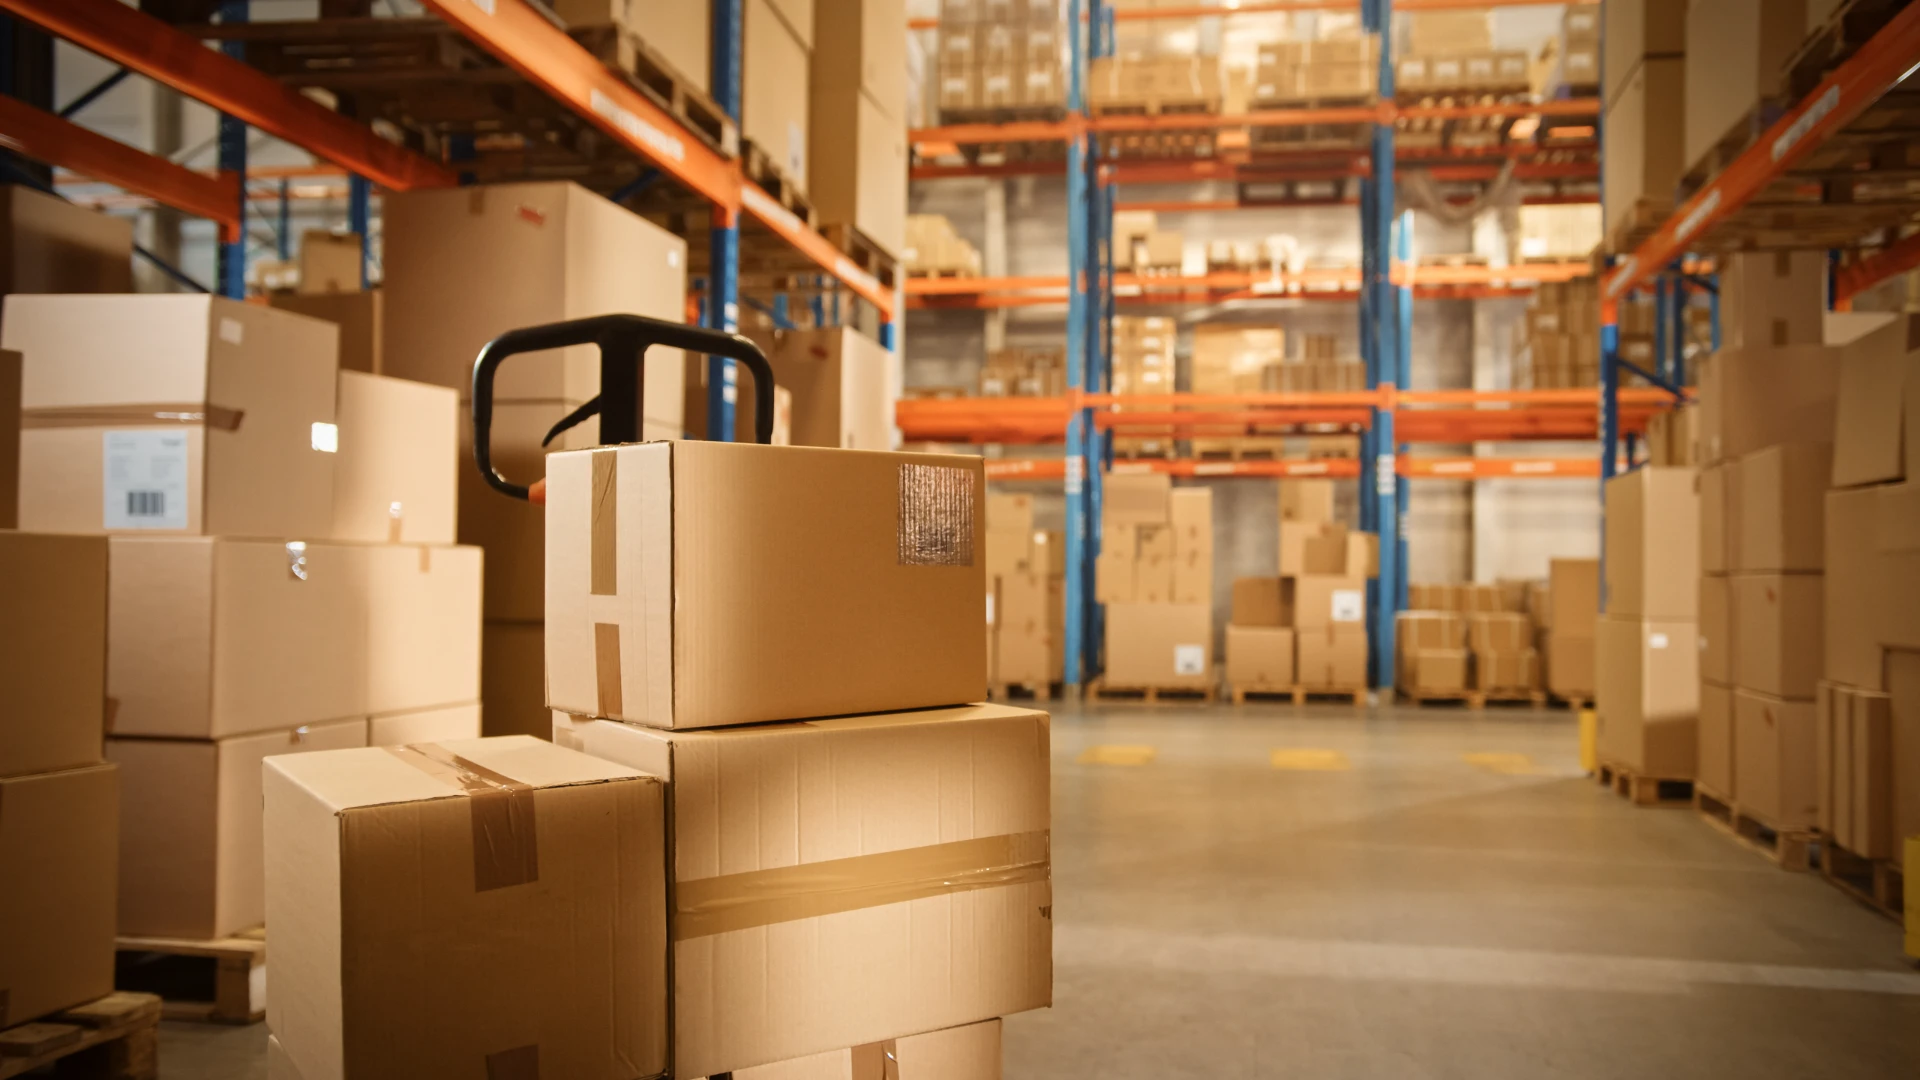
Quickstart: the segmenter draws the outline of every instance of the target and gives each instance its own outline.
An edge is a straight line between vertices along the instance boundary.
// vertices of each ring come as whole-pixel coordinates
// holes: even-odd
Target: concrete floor
[[[1056,1007],[1007,1021],[1007,1078],[1474,1078],[1879,1078],[1920,1076],[1920,972],[1902,958],[1899,929],[1810,875],[1785,873],[1706,826],[1691,810],[1637,810],[1580,775],[1569,714],[1388,709],[1258,707],[1197,709],[1110,706],[1058,709],[1053,734]],[[222,1080],[264,1077],[264,1030],[167,1025],[162,1038],[162,1077]]]

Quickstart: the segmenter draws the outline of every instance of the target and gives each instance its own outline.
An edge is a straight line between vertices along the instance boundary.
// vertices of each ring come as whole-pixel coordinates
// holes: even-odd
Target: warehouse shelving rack
[[[437,158],[383,137],[371,125],[341,114],[246,63],[246,0],[220,4],[221,24],[197,28],[220,39],[220,49],[207,48],[201,37],[113,0],[0,0],[2,12],[212,107],[222,114],[218,173],[205,175],[102,137],[32,102],[0,95],[0,129],[18,152],[218,223],[223,247],[217,291],[237,298],[245,289],[245,131],[250,126],[305,149],[349,174],[349,226],[365,237],[373,185],[395,192],[476,182],[473,138],[450,140]],[[616,75],[525,0],[421,0],[434,16],[613,146],[631,178],[615,201],[662,184],[708,216],[704,308],[708,325],[730,330],[737,328],[742,260],[777,265],[787,277],[812,276],[868,303],[877,311],[881,343],[894,349],[896,317],[904,306],[898,289],[869,272],[749,178],[731,146],[714,147]],[[740,103],[741,0],[713,0],[712,75],[715,102],[737,123]],[[733,362],[710,357],[707,430],[722,438],[733,431]],[[397,20],[334,20],[335,25],[389,23]]]

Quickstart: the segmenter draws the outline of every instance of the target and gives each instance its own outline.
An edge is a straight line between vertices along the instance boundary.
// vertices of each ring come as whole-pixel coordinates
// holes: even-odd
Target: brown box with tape
[[[1001,1080],[1001,1021],[997,1019],[833,1051],[793,1060],[733,1071],[733,1080]]]
[[[522,736],[276,757],[265,765],[266,912],[274,928],[274,986],[266,1016],[288,1071],[303,1077],[561,1076],[583,1080],[625,1080],[662,1074],[668,1068],[663,785],[652,776]],[[592,1008],[581,1008],[581,988],[591,987]]]
[[[980,458],[703,442],[671,442],[622,446],[550,455],[547,510],[546,664],[549,705],[569,712],[679,729],[934,706],[982,700],[986,697],[986,637],[979,631],[985,586],[984,474]]]
[[[335,406],[338,330],[323,321],[238,301],[193,295],[14,295],[6,298],[0,341],[23,354],[19,527],[49,532],[323,538],[330,535],[335,475]]]
[[[669,868],[672,879],[673,1076],[705,1076],[980,1021],[1050,1004],[1052,982],[1048,717],[1040,712],[996,704],[681,733],[556,714],[554,740],[668,780]]]

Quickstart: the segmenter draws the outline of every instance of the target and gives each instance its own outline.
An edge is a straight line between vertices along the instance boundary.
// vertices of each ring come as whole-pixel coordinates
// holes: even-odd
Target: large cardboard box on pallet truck
[[[672,880],[673,1076],[704,1076],[1045,1007],[1051,1000],[1049,721],[1041,712],[998,704],[682,732],[555,714],[554,740],[663,778],[668,783],[668,867]]]

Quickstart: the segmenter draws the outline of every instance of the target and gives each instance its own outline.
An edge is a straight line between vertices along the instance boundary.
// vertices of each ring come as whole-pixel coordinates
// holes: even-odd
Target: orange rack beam
[[[1359,9],[1358,0],[1248,0],[1239,4],[1199,5],[1115,9],[1112,14],[1116,21],[1173,20],[1231,16],[1276,14],[1321,11],[1346,11]],[[1437,11],[1479,8],[1543,6],[1560,6],[1545,0],[1395,0],[1395,12]],[[908,21],[909,29],[934,29],[940,24],[938,18],[915,18]],[[1575,0],[1575,4],[1594,2],[1598,0]]]
[[[1143,302],[1178,302],[1184,299],[1290,298],[1324,300],[1351,299],[1361,285],[1359,268],[1313,268],[1280,274],[1245,271],[1220,271],[1198,276],[1115,274],[1114,287],[1122,300],[1139,299]],[[988,309],[1064,304],[1068,281],[1064,275],[985,278],[909,277],[904,286],[910,308],[959,307]],[[1591,268],[1584,260],[1500,267],[1456,266],[1409,267],[1398,263],[1393,276],[1399,284],[1412,284],[1418,297],[1463,297],[1467,290],[1486,290],[1486,295],[1524,295],[1536,283],[1565,281],[1589,275]]]
[[[1597,479],[1601,473],[1598,457],[1517,459],[1399,455],[1396,460],[1396,474],[1413,479],[1475,480],[1480,479]],[[1360,463],[1351,459],[1257,459],[1230,461],[1199,459],[1143,459],[1116,460],[1111,470],[1115,473],[1157,472],[1182,477],[1286,478],[1291,477],[1357,478],[1360,473]],[[1064,458],[1046,459],[986,459],[985,466],[986,479],[997,482],[1030,481],[1063,481],[1066,473]]]

